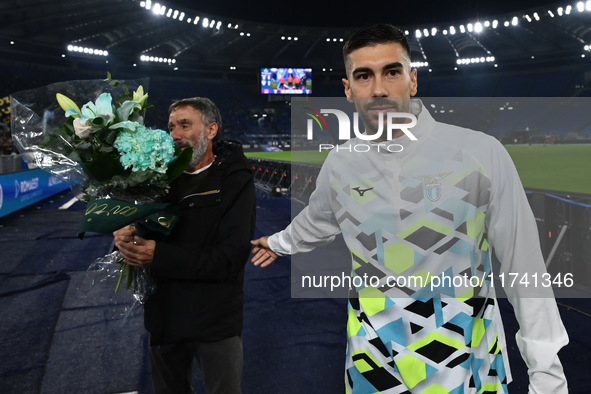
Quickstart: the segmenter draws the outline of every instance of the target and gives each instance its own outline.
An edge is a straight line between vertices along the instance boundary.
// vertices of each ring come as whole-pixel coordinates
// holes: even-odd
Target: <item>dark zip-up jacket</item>
[[[184,173],[173,182],[168,197],[169,202],[178,204],[180,219],[169,237],[156,243],[151,273],[156,282],[156,291],[145,303],[145,326],[151,334],[151,344],[156,345],[192,341],[207,342],[220,340],[241,334],[243,318],[243,291],[244,267],[250,253],[250,240],[254,237],[255,215],[255,188],[251,168],[238,143],[227,141],[217,141],[213,147],[216,158],[204,177]]]

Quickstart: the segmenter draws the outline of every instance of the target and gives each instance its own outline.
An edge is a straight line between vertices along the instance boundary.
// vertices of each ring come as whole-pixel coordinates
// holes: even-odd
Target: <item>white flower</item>
[[[79,137],[83,139],[88,137],[95,129],[90,121],[91,119],[87,118],[82,120],[79,118],[75,118],[73,122],[73,125],[75,130],[75,134]]]

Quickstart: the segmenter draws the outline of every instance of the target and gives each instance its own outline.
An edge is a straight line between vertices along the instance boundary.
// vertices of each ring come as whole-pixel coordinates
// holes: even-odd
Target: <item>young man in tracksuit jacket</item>
[[[410,51],[404,33],[390,25],[376,25],[357,31],[345,44],[344,53],[347,75],[343,82],[347,99],[353,101],[368,133],[378,131],[380,115],[390,112],[413,114],[417,124],[410,130],[417,140],[412,140],[399,129],[391,140],[381,138],[371,142],[356,137],[332,150],[323,165],[307,207],[281,232],[254,241],[254,264],[266,266],[282,255],[306,252],[331,241],[341,232],[352,255],[352,278],[373,277],[378,284],[366,284],[358,279],[350,292],[347,323],[348,343],[345,371],[346,393],[507,393],[511,377],[507,358],[504,332],[491,276],[492,248],[501,262],[501,273],[530,278],[547,275],[539,244],[537,226],[513,163],[505,149],[492,136],[435,121],[420,100],[410,99],[417,93],[417,73],[410,69]],[[520,326],[516,340],[529,372],[529,393],[566,394],[569,388],[557,352],[569,342],[551,288],[540,284],[536,288],[517,285],[504,287]],[[477,278],[466,286],[443,285],[445,279],[464,277]],[[353,145],[370,143],[371,150],[356,152]],[[397,149],[387,149],[393,143]]]

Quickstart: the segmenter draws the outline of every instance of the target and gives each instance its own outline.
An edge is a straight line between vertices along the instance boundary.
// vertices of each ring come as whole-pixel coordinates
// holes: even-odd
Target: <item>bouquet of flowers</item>
[[[49,171],[69,184],[77,198],[88,203],[79,237],[87,231],[110,233],[133,222],[141,236],[150,230],[168,234],[176,220],[175,212],[169,205],[156,202],[167,192],[169,183],[183,172],[191,158],[192,149],[175,149],[172,137],[163,130],[147,128],[144,124],[145,110],[149,107],[143,85],[135,81],[115,81],[108,75],[106,80],[72,81],[53,84],[43,88],[11,94],[12,130],[14,142],[29,164]],[[133,287],[135,299],[142,303],[152,290],[147,270],[125,265],[117,251],[91,264],[91,269],[104,269],[106,265],[119,264],[119,281],[116,287],[117,292],[124,273],[127,269],[127,288]],[[79,107],[76,102],[87,101],[89,95],[94,99]],[[60,120],[60,112],[65,115],[65,121]],[[129,86],[136,90],[130,93]]]

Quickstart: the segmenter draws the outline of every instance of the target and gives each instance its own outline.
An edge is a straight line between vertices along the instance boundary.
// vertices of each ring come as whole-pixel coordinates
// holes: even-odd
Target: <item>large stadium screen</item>
[[[312,94],[312,68],[261,68],[260,77],[262,94],[277,94],[281,95],[294,94]]]

